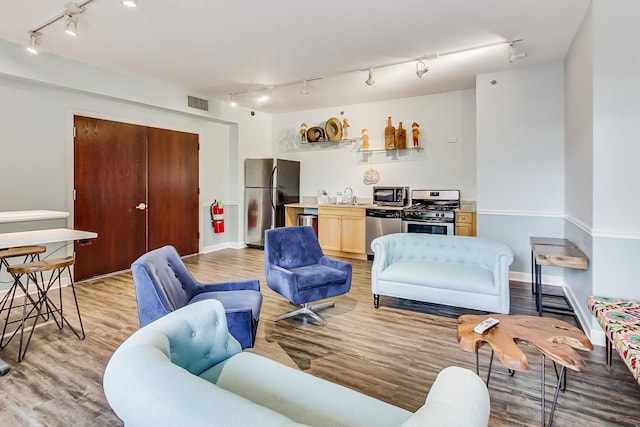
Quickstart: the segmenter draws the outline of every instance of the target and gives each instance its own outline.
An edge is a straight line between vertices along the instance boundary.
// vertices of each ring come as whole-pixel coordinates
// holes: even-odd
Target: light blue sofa
[[[390,296],[414,300],[499,313],[508,314],[510,309],[509,278],[509,267],[514,258],[512,250],[504,244],[477,237],[422,234],[424,233],[399,233],[382,236],[373,240],[371,245],[374,255],[371,278],[374,297],[374,306],[378,308],[380,295]]]
[[[487,426],[490,408],[488,393],[483,381],[470,370],[457,367],[446,368],[437,376],[424,405],[415,414],[344,387],[321,379],[249,352],[242,352],[239,343],[228,333],[224,309],[217,300],[204,300],[174,311],[142,328],[126,340],[114,353],[107,366],[104,376],[104,392],[111,407],[127,426],[225,426],[360,426],[365,427],[388,426]]]

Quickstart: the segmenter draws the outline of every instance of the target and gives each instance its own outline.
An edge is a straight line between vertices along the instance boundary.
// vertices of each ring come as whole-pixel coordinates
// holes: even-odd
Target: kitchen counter
[[[460,208],[456,210],[458,211],[463,212],[476,212],[476,202],[474,201],[461,201],[461,203]]]
[[[317,209],[320,206],[332,207],[345,208],[380,208],[392,210],[402,210],[404,207],[396,206],[381,206],[371,203],[345,204],[334,204],[330,203],[317,205],[317,203],[293,203],[291,204],[285,204],[285,208]]]

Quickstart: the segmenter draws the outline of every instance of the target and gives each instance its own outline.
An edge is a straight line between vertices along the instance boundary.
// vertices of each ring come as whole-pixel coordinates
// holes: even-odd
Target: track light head
[[[430,70],[422,60],[419,60],[416,64],[416,74],[418,78],[422,78],[424,74],[425,74]]]
[[[373,78],[373,72],[372,68],[369,68],[368,73],[368,79],[366,80],[365,81],[366,84],[370,86],[374,84],[375,82],[375,80]]]
[[[28,33],[30,34],[30,42],[28,47],[26,48],[28,52],[34,55],[38,55],[38,50],[40,43],[40,39],[41,33],[32,31],[32,32]]]
[[[69,2],[65,4],[65,10],[64,14],[67,18],[65,33],[66,33],[72,36],[77,36],[78,15],[84,12],[84,8],[79,6],[77,3]]]
[[[67,20],[66,26],[65,33],[71,36],[77,36],[77,20],[78,22],[77,16],[72,15],[68,15]]]
[[[527,56],[527,52],[526,51],[518,52],[516,50],[513,43],[512,42],[509,46],[509,54],[508,59],[510,63],[512,63],[519,59],[523,59]]]

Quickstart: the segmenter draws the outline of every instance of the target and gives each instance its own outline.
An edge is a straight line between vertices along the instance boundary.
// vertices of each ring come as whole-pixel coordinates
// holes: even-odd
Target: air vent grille
[[[205,111],[209,111],[208,104],[208,100],[192,96],[188,96],[188,105],[189,107],[199,109]]]

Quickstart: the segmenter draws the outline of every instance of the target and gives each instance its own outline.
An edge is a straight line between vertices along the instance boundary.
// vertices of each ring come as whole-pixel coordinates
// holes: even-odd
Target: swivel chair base
[[[304,303],[301,307],[296,310],[289,312],[279,316],[274,319],[275,322],[292,317],[299,315],[306,315],[310,317],[314,320],[321,324],[322,326],[326,326],[326,321],[319,315],[314,311],[319,311],[333,306],[336,304],[333,302],[329,302],[316,305],[311,305],[308,303]]]

